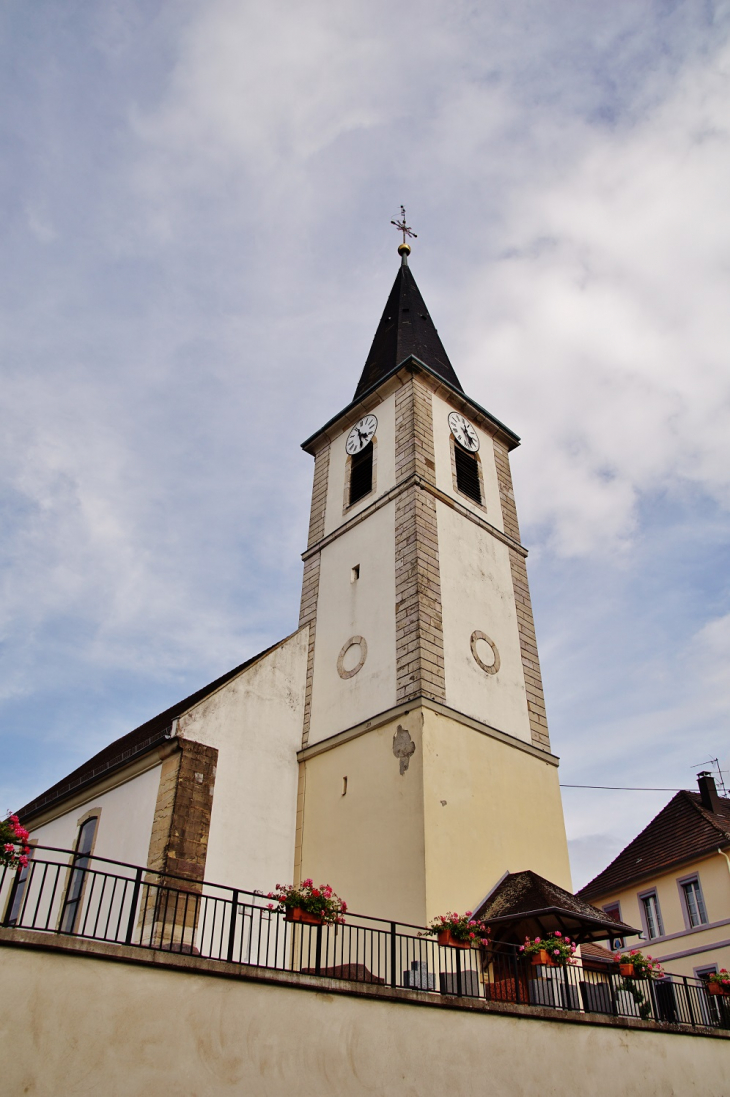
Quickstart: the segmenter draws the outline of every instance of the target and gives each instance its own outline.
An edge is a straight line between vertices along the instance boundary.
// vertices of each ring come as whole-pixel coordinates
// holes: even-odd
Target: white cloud
[[[0,327],[4,359],[2,691],[11,722],[32,744],[64,740],[54,765],[68,770],[88,751],[283,633],[294,623],[311,469],[296,444],[350,399],[397,262],[388,221],[403,200],[419,235],[412,265],[466,389],[526,438],[514,461],[519,512],[532,554],[548,692],[565,773],[622,775],[621,756],[634,749],[637,768],[661,759],[667,784],[690,762],[687,729],[709,749],[725,713],[723,591],[708,573],[705,590],[676,607],[676,638],[646,623],[643,589],[662,576],[676,586],[685,581],[667,540],[645,509],[662,497],[699,527],[685,553],[705,560],[712,514],[728,503],[728,276],[727,5],[634,4],[455,2],[260,4],[230,0],[158,6],[109,1],[62,17],[29,11],[14,83],[0,76],[15,121],[1,208],[10,237]],[[644,809],[620,810],[623,830],[605,832],[596,798],[568,814],[571,826],[603,843],[621,842]],[[584,573],[552,599],[548,588],[567,559]],[[19,751],[10,767],[30,796],[39,780]],[[709,730],[703,740],[693,720],[699,711]]]

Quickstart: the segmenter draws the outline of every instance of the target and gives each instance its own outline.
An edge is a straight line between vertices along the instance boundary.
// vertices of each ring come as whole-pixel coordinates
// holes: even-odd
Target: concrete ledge
[[[304,991],[406,1004],[425,1008],[519,1017],[534,1021],[635,1030],[666,1034],[730,1039],[730,1031],[700,1026],[694,1027],[597,1014],[567,1011],[543,1006],[534,1006],[430,993],[263,968],[257,966],[219,961],[190,955],[64,936],[38,931],[0,927],[0,946],[73,955],[83,958],[184,972],[189,974],[275,985]]]

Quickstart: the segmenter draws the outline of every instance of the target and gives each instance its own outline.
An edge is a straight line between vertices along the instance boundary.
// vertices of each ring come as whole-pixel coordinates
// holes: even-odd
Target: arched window
[[[92,815],[80,824],[73,862],[73,867],[70,877],[61,917],[60,931],[66,933],[73,933],[76,928],[86,874],[90,863],[90,855],[93,845],[99,816]]]

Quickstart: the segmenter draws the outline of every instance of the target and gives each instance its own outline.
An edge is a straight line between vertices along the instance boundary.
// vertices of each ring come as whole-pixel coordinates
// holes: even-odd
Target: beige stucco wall
[[[557,1097],[588,1092],[592,1097],[700,1097],[727,1097],[730,1072],[730,1042],[720,1039],[430,1007],[241,981],[72,956],[4,948],[0,968],[0,1050],[3,1094],[39,1097],[180,1097],[284,1097],[404,1097],[483,1096]]]
[[[371,410],[379,422],[375,436],[376,462],[373,491],[355,504],[343,515],[345,479],[347,461],[346,444],[350,426],[332,442],[330,452],[324,533],[328,534],[340,526],[344,521],[367,507],[378,497],[395,485],[395,395],[391,394]]]
[[[627,939],[627,947],[638,947],[660,960],[665,960],[668,969],[677,974],[694,975],[695,969],[709,966],[715,963],[730,970],[730,875],[726,859],[717,854],[680,867],[616,892],[590,900],[600,908],[619,901],[622,919],[631,925],[644,928],[641,908],[640,895],[656,887],[665,936],[651,940]],[[689,928],[684,915],[684,907],[678,882],[696,872],[699,878],[709,921],[707,927]]]
[[[302,873],[331,884],[356,912],[418,924],[447,910],[473,908],[505,872],[531,869],[570,890],[571,882],[557,768],[535,756],[419,705],[407,714],[304,762],[306,775]],[[399,725],[408,731],[416,748],[403,775],[393,751],[393,736]],[[347,793],[343,796],[343,777],[347,777]]]
[[[336,539],[322,551],[320,573],[309,742],[314,743],[394,706],[396,696],[395,581],[395,503],[391,502]],[[343,645],[353,636],[363,636],[367,644],[367,656],[364,666],[354,677],[342,679],[338,673],[337,660]],[[352,569],[360,564],[360,578],[352,583]]]
[[[298,770],[296,752],[301,745],[308,636],[306,627],[293,635],[267,655],[179,719],[178,730],[182,736],[217,748],[219,753],[206,862],[205,878],[212,882],[268,891],[276,882],[293,880],[294,843]]]
[[[421,719],[419,709],[304,762],[305,786],[302,862],[302,877],[312,876],[317,882],[330,883],[354,912],[422,925],[425,909],[424,836],[423,824]],[[417,748],[402,776],[399,761],[393,754],[393,736],[399,725],[408,730]],[[347,776],[347,793],[343,796],[343,778]]]
[[[63,849],[73,849],[77,838],[79,820],[94,809],[101,808],[94,848],[95,855],[133,864],[146,864],[159,783],[161,767],[159,764],[130,780],[106,792],[92,797],[44,825],[31,830],[31,839],[39,844]]]
[[[528,709],[508,548],[488,532],[457,513],[449,506],[439,502],[437,508],[442,604],[446,701],[452,707],[526,742],[531,740]],[[470,639],[474,631],[484,632],[496,645],[502,662],[497,674],[487,674],[476,662],[471,652]]]
[[[434,449],[437,487],[446,494],[457,500],[462,505],[502,531],[503,524],[492,436],[480,428],[468,415],[466,416],[476,431],[480,441],[478,454],[481,467],[486,511],[455,489],[453,481],[451,451],[451,432],[448,423],[448,415],[455,409],[438,395],[433,395],[433,413]]]
[[[505,873],[530,869],[571,891],[571,878],[557,767],[517,748],[425,708],[423,738],[425,859],[427,878],[427,917],[452,909],[473,909]]]

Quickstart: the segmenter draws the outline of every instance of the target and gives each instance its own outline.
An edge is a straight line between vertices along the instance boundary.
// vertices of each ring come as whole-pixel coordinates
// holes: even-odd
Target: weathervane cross
[[[404,206],[401,204],[401,220],[391,220],[391,224],[395,226],[403,235],[403,244],[406,244],[406,236],[417,238],[417,234],[412,231],[410,227],[406,225],[406,215]]]

